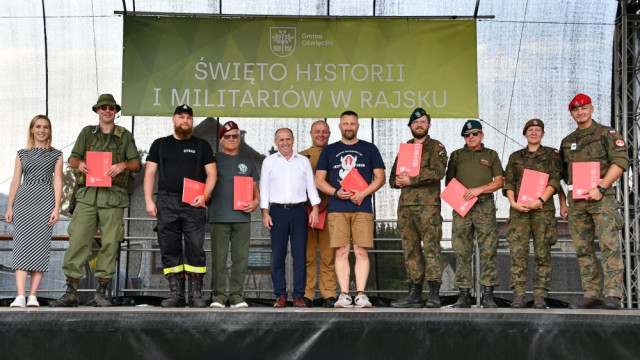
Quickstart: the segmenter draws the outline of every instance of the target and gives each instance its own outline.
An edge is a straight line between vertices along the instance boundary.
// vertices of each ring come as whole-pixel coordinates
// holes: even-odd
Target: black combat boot
[[[426,308],[440,308],[441,304],[439,295],[439,291],[441,284],[440,282],[436,281],[428,281],[429,288],[430,292],[429,294],[429,298],[425,305]]]
[[[195,273],[191,273],[189,276],[189,307],[198,308],[207,307],[206,300],[202,297],[203,274]]]
[[[108,307],[112,305],[110,301],[107,298],[107,293],[109,284],[111,279],[97,278],[97,286],[92,303],[94,307]]]
[[[422,283],[416,284],[411,283],[409,286],[409,292],[407,297],[403,299],[391,302],[391,306],[397,308],[420,308],[423,306],[422,295]]]
[[[497,304],[495,302],[493,292],[495,287],[491,286],[483,286],[485,285],[481,286],[482,292],[481,306],[484,308],[497,308]]]
[[[455,308],[470,308],[471,304],[470,289],[466,288],[460,288],[459,291],[459,297],[457,301],[452,307]]]
[[[169,283],[170,294],[169,298],[165,299],[161,302],[161,307],[185,307],[185,277],[184,273],[170,273],[166,275],[166,277]]]
[[[57,300],[53,301],[49,303],[49,307],[77,307],[79,304],[77,294],[79,279],[75,279],[67,277],[66,280],[66,290],[64,294]]]

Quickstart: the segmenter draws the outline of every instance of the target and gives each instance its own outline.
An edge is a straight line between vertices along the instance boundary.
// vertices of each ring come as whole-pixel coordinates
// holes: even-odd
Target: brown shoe
[[[276,301],[274,305],[274,308],[285,308],[287,304],[286,301],[286,297],[284,296],[279,296]]]
[[[294,298],[293,303],[293,307],[304,308],[308,307],[307,306],[302,298]]]
[[[607,309],[613,310],[617,310],[621,309],[621,299],[617,297],[613,297],[611,296],[606,298],[604,303],[604,307]]]
[[[535,296],[534,299],[534,304],[533,308],[538,309],[547,309],[548,307],[546,303],[545,298],[542,296]]]
[[[515,296],[513,301],[511,305],[511,308],[524,308],[526,307],[525,303],[525,299],[524,296]]]
[[[602,300],[592,298],[584,297],[580,303],[574,304],[570,304],[569,307],[571,309],[602,309],[604,304]]]

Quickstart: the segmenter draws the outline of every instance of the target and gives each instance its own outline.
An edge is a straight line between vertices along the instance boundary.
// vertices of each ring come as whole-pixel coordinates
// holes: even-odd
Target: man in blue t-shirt
[[[370,301],[364,293],[369,272],[368,248],[373,247],[373,212],[371,195],[385,184],[385,166],[379,151],[375,145],[357,138],[359,126],[357,113],[347,110],[341,114],[339,126],[342,136],[341,141],[328,145],[323,149],[317,164],[315,178],[318,189],[329,195],[327,222],[330,234],[331,247],[336,248],[335,269],[341,293],[334,307],[371,307]],[[352,168],[356,169],[368,186],[360,191],[353,189],[345,190],[341,183]],[[353,303],[349,293],[350,266],[348,259],[352,238],[356,260],[354,272],[355,274],[357,295]]]

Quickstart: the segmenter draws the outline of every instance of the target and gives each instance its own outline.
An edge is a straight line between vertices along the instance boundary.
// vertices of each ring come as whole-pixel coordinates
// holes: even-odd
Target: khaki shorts
[[[330,244],[332,248],[342,247],[351,244],[351,238],[356,246],[365,248],[369,248],[373,247],[373,214],[362,212],[334,212],[328,214],[327,219],[330,236]]]

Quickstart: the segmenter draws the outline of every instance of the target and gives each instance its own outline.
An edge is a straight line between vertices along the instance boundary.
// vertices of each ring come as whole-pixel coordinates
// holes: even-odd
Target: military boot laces
[[[430,293],[429,291],[429,298],[425,305],[426,308],[440,308],[441,306],[440,298],[439,293],[441,283],[436,281],[428,281]]]
[[[112,305],[110,301],[107,299],[107,295],[109,284],[111,279],[98,278],[96,291],[93,298],[92,303],[94,307],[108,307]]]
[[[185,288],[185,279],[184,274],[181,273],[177,274],[171,273],[166,276],[169,283],[170,294],[169,298],[165,299],[161,302],[161,307],[185,307],[185,298],[184,294]]]
[[[189,307],[194,307],[199,308],[208,306],[207,305],[206,301],[202,296],[203,274],[189,274]]]
[[[79,279],[67,278],[66,285],[66,290],[64,294],[57,300],[53,301],[49,303],[49,307],[77,307],[79,304],[77,294]]]
[[[416,284],[411,283],[409,286],[409,292],[407,297],[403,299],[396,301],[391,302],[391,306],[397,308],[420,308],[423,306],[422,295],[422,283]]]
[[[459,297],[457,301],[453,306],[453,308],[470,308],[471,306],[470,289],[460,288],[459,293]]]
[[[495,302],[493,292],[495,287],[491,286],[482,286],[482,297],[481,304],[483,308],[497,308],[497,304]]]

